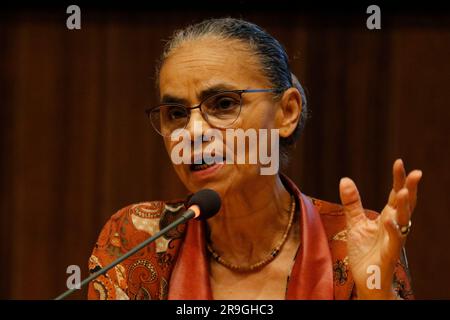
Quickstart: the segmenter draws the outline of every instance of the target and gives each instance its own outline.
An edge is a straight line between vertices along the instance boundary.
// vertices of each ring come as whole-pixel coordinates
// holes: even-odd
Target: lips
[[[193,171],[199,171],[204,170],[210,167],[215,164],[191,164],[190,166],[190,170]]]
[[[200,171],[205,170],[219,163],[223,163],[223,161],[213,161],[213,159],[210,160],[206,162],[205,159],[202,158],[202,163],[200,164],[191,164],[190,166],[190,170],[193,171]]]

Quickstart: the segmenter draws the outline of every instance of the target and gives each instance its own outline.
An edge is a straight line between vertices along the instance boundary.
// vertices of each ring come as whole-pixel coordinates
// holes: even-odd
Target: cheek
[[[172,159],[172,151],[177,144],[181,142],[173,141],[171,141],[170,138],[164,138],[164,142],[166,150],[170,159],[171,163],[178,175],[182,178],[183,166],[183,164],[175,164]]]
[[[168,138],[164,137],[164,143],[166,150],[170,156],[170,153],[173,147],[174,143],[175,142],[173,142]]]
[[[266,129],[270,129],[275,127],[275,123],[276,105],[269,103],[260,103],[249,107],[241,111],[241,114],[236,125],[236,128],[248,129],[249,128],[259,129],[263,128]]]

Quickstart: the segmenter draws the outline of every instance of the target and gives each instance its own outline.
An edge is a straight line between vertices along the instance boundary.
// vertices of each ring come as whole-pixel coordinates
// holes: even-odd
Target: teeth
[[[204,170],[205,169],[213,165],[214,164],[195,164],[191,165],[191,170],[196,171]]]

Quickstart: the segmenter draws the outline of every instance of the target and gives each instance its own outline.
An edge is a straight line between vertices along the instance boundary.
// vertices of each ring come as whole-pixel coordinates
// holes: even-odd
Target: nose
[[[208,123],[203,116],[200,110],[201,109],[193,109],[195,110],[191,110],[189,121],[186,126],[185,129],[189,132],[191,139],[192,142],[194,142],[198,139],[201,144],[203,141],[203,135],[206,130],[210,127]]]

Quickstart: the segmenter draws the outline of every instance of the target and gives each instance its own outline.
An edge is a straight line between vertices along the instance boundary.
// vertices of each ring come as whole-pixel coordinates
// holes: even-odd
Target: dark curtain
[[[384,21],[381,30],[371,31],[365,27],[366,14],[338,17],[289,11],[217,12],[120,11],[82,10],[82,30],[69,31],[65,24],[67,16],[63,10],[29,12],[15,11],[2,16],[0,27],[0,259],[2,266],[0,277],[0,298],[25,299],[54,297],[65,289],[68,265],[79,265],[87,277],[87,261],[99,232],[110,215],[123,206],[139,201],[178,198],[186,192],[174,173],[160,137],[153,132],[144,114],[144,107],[155,103],[154,70],[163,42],[175,29],[207,17],[230,15],[248,19],[264,27],[284,44],[291,58],[292,69],[306,88],[312,115],[286,170],[305,194],[338,203],[338,183],[341,176],[350,176],[357,182],[365,207],[380,211],[385,204],[391,185],[391,166],[396,157],[403,158],[408,169],[421,168],[424,174],[407,249],[414,289],[418,298],[450,298],[450,257],[446,249],[450,239],[450,199],[447,188],[450,183],[449,159],[450,107],[450,37],[449,16],[445,14],[406,16]],[[73,298],[83,299],[86,291],[79,291]]]

